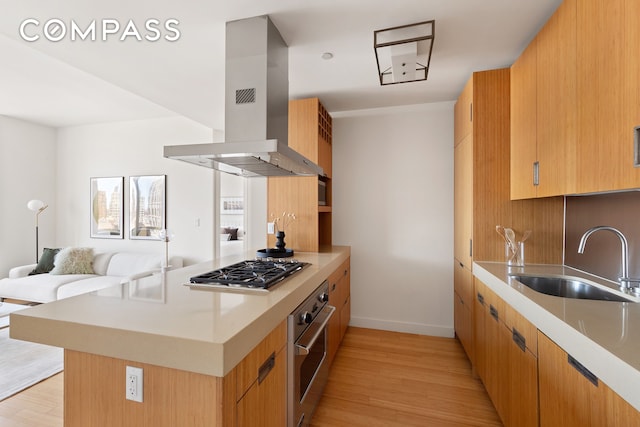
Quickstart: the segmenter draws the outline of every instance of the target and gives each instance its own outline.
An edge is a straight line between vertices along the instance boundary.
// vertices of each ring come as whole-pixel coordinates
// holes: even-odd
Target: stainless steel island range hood
[[[268,16],[260,16],[226,23],[225,132],[225,143],[216,143],[164,146],[164,157],[179,160],[245,177],[264,176],[303,176],[324,175],[323,169],[288,146],[288,48],[277,29]]]

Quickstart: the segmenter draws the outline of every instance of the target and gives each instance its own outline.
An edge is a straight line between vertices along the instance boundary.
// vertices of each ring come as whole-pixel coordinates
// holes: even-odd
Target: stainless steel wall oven
[[[324,281],[288,318],[288,418],[288,427],[296,427],[309,425],[312,416],[328,379],[328,367],[326,358],[327,344],[327,325],[336,308],[327,304],[328,298],[328,282]]]

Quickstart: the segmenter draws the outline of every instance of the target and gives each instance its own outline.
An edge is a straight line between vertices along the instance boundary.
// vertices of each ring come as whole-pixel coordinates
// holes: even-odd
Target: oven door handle
[[[307,355],[324,329],[334,313],[336,308],[327,304],[317,316],[304,333],[303,333],[295,344],[296,355]]]

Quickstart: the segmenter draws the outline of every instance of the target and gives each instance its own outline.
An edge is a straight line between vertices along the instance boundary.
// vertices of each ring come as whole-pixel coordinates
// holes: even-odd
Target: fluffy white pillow
[[[92,265],[94,256],[92,248],[65,248],[56,254],[54,261],[54,267],[49,274],[57,275],[72,274],[95,274]]]

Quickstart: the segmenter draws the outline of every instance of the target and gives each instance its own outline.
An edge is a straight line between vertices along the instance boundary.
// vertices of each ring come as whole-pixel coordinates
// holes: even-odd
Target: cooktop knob
[[[310,324],[313,320],[311,313],[307,312],[305,312],[300,315],[300,319],[301,323],[303,323]]]
[[[318,298],[319,301],[324,303],[329,301],[329,295],[327,293],[323,293],[319,295]]]

